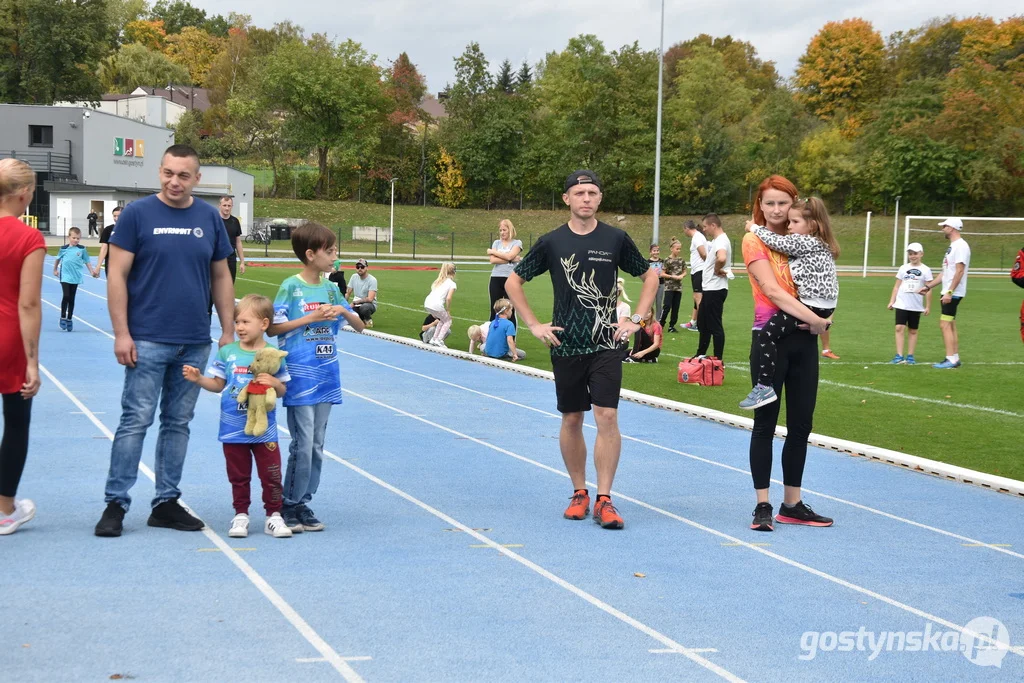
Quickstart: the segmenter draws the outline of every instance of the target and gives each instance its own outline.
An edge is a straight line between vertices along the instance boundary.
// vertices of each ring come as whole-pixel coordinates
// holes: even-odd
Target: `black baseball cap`
[[[568,192],[570,188],[576,185],[589,184],[595,184],[600,191],[601,187],[601,182],[597,174],[589,170],[577,170],[568,176],[565,182],[564,192]]]

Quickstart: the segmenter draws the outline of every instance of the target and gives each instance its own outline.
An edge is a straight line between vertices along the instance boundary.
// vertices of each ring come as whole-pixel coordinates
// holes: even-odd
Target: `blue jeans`
[[[323,448],[328,419],[333,405],[329,403],[312,405],[287,407],[287,421],[291,439],[286,474],[284,484],[284,507],[289,508],[310,502],[319,485],[323,460]]]
[[[184,379],[181,368],[186,364],[205,370],[210,350],[210,344],[183,345],[136,341],[137,359],[135,368],[126,367],[120,422],[112,445],[110,465],[105,493],[105,502],[117,502],[127,511],[131,502],[129,491],[136,481],[146,432],[153,422],[158,400],[160,400],[160,423],[155,456],[155,495],[152,506],[180,497],[179,485],[189,440],[189,427],[200,390],[200,386]]]

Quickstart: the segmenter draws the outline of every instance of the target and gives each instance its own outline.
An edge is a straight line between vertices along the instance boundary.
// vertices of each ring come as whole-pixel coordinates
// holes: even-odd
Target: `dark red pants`
[[[282,487],[281,462],[279,447],[275,442],[251,444],[223,443],[228,477],[232,487],[234,509],[236,514],[248,514],[250,503],[250,486],[253,460],[255,459],[258,475],[262,484],[264,505],[267,516],[281,511],[283,498]]]

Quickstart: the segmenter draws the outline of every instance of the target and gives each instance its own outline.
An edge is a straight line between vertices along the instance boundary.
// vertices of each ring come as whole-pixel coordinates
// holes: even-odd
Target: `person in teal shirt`
[[[99,271],[92,268],[91,261],[85,246],[80,244],[81,232],[79,228],[73,227],[68,230],[68,243],[60,248],[54,266],[53,276],[59,276],[63,293],[61,307],[60,329],[73,332],[73,317],[77,288],[84,281],[83,270],[95,276]]]

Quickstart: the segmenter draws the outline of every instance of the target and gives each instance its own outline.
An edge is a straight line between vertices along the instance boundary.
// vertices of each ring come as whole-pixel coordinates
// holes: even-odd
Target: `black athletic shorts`
[[[922,312],[918,311],[909,311],[897,308],[895,310],[895,324],[909,327],[909,329],[916,330],[919,328],[919,324]]]
[[[562,413],[569,413],[589,411],[592,405],[615,409],[618,405],[622,381],[622,353],[618,350],[604,350],[596,353],[578,356],[558,357],[552,356],[552,367],[554,375],[557,401],[557,410]]]
[[[941,305],[941,314],[944,316],[956,317],[958,307],[963,298],[954,296],[949,304],[943,303]]]
[[[703,288],[702,286],[703,282],[703,270],[691,273],[691,282],[692,288],[694,293],[703,293]]]

